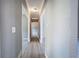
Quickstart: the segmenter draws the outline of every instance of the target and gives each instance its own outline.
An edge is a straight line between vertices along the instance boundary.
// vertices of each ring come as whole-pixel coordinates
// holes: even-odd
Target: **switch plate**
[[[16,32],[16,28],[14,27],[12,27],[12,33],[15,33]]]

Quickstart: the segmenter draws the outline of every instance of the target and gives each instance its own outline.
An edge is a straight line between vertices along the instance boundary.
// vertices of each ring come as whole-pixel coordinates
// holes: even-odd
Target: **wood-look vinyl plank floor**
[[[45,54],[42,48],[42,45],[38,42],[30,42],[28,46],[25,50],[23,54],[22,53],[22,58],[45,58]]]

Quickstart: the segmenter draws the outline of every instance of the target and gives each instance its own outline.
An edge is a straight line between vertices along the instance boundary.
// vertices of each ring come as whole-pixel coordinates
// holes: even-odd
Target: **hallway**
[[[79,8],[79,1],[77,0],[0,0],[0,58],[75,58],[79,57],[79,41],[78,43],[79,35]]]

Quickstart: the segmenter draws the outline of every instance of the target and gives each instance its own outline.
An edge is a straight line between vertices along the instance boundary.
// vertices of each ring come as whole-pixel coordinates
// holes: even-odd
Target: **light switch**
[[[14,27],[12,27],[12,33],[15,33],[16,32],[16,28]]]

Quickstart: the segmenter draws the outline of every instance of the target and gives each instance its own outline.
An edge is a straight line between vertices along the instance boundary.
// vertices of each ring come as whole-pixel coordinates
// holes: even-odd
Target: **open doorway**
[[[41,36],[43,35],[42,32],[43,29],[41,29],[42,27],[41,28],[42,24],[41,26],[42,23],[40,23],[41,19],[40,20],[41,11],[42,13],[41,8],[42,6],[40,4],[42,3],[39,3],[40,8],[39,6],[39,8],[37,7],[33,7],[33,8],[29,10],[29,7],[28,9],[27,4],[30,3],[26,1],[30,1],[28,0],[24,0],[27,2],[25,3],[23,3],[22,6],[22,53],[20,57],[25,58],[33,58],[31,57],[35,58],[38,57],[39,58],[43,58],[41,57],[45,58],[45,52],[44,45],[42,44],[46,43],[42,41],[44,41]],[[43,3],[44,1],[45,0],[41,1],[39,1]],[[39,2],[38,0],[37,2]]]

